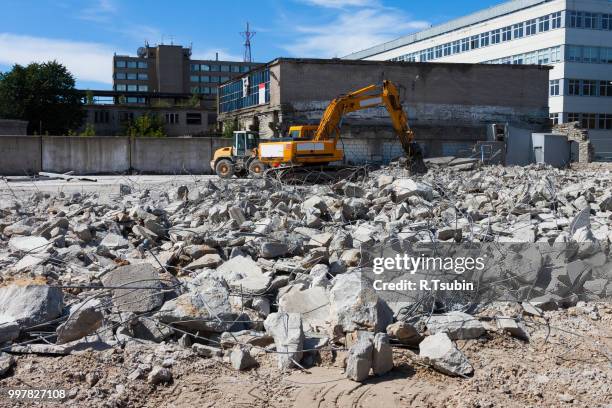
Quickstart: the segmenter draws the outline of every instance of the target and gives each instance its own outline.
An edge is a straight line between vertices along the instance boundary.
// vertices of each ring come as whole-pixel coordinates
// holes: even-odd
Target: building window
[[[179,114],[177,113],[166,113],[165,116],[165,120],[166,124],[178,124],[179,122]]]
[[[127,68],[137,68],[138,66],[137,61],[128,61],[127,64]]]
[[[579,62],[581,61],[581,48],[577,46],[567,46],[567,54],[566,58],[568,61]]]
[[[435,58],[441,58],[442,56],[443,51],[443,47],[440,45],[435,47]]]
[[[477,35],[473,36],[472,36],[470,40],[470,49],[475,49],[479,48],[479,36]]]
[[[207,124],[210,125],[215,125],[217,121],[217,115],[214,113],[209,113],[207,119]]]
[[[213,83],[218,83],[219,81],[219,77],[215,76],[210,76],[210,82]]]
[[[596,81],[594,80],[583,80],[582,83],[582,95],[585,96],[596,96]]]
[[[126,61],[124,60],[116,60],[115,65],[118,68],[126,68]]]
[[[133,84],[128,84],[127,87],[127,91],[130,92],[136,92],[137,90],[137,85]]]
[[[611,24],[612,16],[609,14],[602,14],[601,19],[601,29],[604,30],[608,30],[612,29]]]
[[[551,15],[552,19],[551,20],[552,29],[556,29],[561,27],[561,12],[556,12]]]
[[[200,70],[203,71],[209,71],[211,70],[209,65],[207,64],[203,64],[199,65]]]
[[[148,92],[148,85],[138,85],[138,90],[141,92]]]
[[[581,123],[582,121],[582,127],[586,129],[592,129],[596,128],[596,114],[592,113],[582,113],[582,118]]]
[[[551,126],[553,126],[560,123],[560,117],[559,113],[550,113],[549,115],[551,123]]]
[[[186,124],[191,125],[201,125],[202,123],[202,118],[201,113],[193,113],[189,112],[187,113],[186,114]]]
[[[205,94],[210,94],[210,87],[200,87],[200,93]]]
[[[424,50],[420,52],[419,57],[419,61],[422,62],[426,62],[427,60],[427,55],[426,50]]]
[[[612,114],[599,114],[599,128],[602,129],[612,129]]]
[[[199,93],[200,92],[200,88],[196,86],[197,87],[190,87],[190,93],[195,94]]]
[[[531,52],[524,54],[524,63],[528,65],[531,65],[536,64],[537,60],[537,52],[533,51],[534,52]]]
[[[127,97],[126,99],[126,103],[135,103],[144,104],[145,102],[145,98],[143,97]]]
[[[237,65],[232,65],[231,68],[231,72],[237,73],[240,72],[240,67]]]
[[[200,65],[198,64],[190,64],[190,69],[193,73],[194,72],[200,71]]]
[[[211,87],[210,89],[210,93],[216,95],[217,93],[217,88],[215,87]]]
[[[118,91],[126,91],[127,89],[127,85],[125,84],[116,84],[115,86],[115,90]]]
[[[483,47],[488,46],[489,44],[489,32],[485,32],[485,33],[480,34],[480,46]]]
[[[190,82],[198,82],[200,81],[200,77],[196,75],[192,75],[191,77],[190,75]]]
[[[591,29],[595,28],[596,15],[592,13],[588,12],[584,12],[584,28],[587,29]]]
[[[128,73],[127,74],[127,79],[130,80],[137,80],[137,74],[135,73],[130,73],[132,72]]]
[[[132,112],[119,112],[119,120],[121,123],[125,123],[132,122],[134,119],[134,113]]]
[[[445,56],[447,56],[451,55],[451,43],[445,43],[443,47],[443,55]]]
[[[229,80],[229,77],[225,76],[221,76],[223,77],[220,77],[220,82],[225,82]]]
[[[249,71],[250,69],[250,67],[246,65],[242,66],[240,66],[240,72],[245,73]]]
[[[141,69],[147,69],[148,67],[148,63],[145,61],[138,61],[138,68]]]
[[[523,64],[524,60],[523,56],[521,53],[520,55],[516,55],[512,57],[512,63],[515,64]]]
[[[549,31],[550,27],[550,15],[546,15],[548,16],[541,17],[539,18],[538,31],[541,32]]]
[[[550,60],[552,63],[561,61],[561,47],[557,46],[559,47],[552,47],[550,50]]]
[[[148,80],[148,74],[146,73],[138,73],[138,80]]]
[[[582,58],[583,62],[599,62],[599,48],[597,47],[583,47],[583,53]]]
[[[491,44],[496,44],[500,43],[500,29],[496,29],[496,30],[491,31]]]
[[[230,71],[229,66],[230,65],[221,65],[220,67],[220,71],[223,72],[228,72]]]
[[[206,76],[200,76],[200,78],[199,76],[200,82],[210,82],[210,78],[207,74]]]
[[[427,60],[430,61],[434,59],[434,48],[432,47],[427,49]]]
[[[219,66],[217,65],[208,65],[209,67],[209,71],[213,71],[214,72],[219,71]]]
[[[507,42],[505,41],[510,41],[512,37],[512,28],[511,26],[507,26],[507,27],[502,28],[502,41]]]
[[[583,13],[581,12],[573,11],[569,11],[568,13],[570,17],[570,27],[575,28],[582,28],[583,24],[582,23],[583,16],[582,18]]]
[[[570,122],[579,122],[580,120],[580,114],[578,113],[567,113],[567,121]]]
[[[601,96],[605,96],[612,97],[612,81],[608,80],[604,80],[606,81],[600,81],[600,85],[599,89],[600,89],[599,95]]]
[[[600,59],[601,63],[612,63],[612,48],[601,48],[600,51]]]
[[[94,123],[109,123],[110,121],[110,113],[107,111],[94,111]]]
[[[126,73],[124,72],[117,72],[115,75],[115,79],[125,80],[126,78]]]
[[[549,62],[550,58],[550,51],[549,49],[545,49],[543,50],[539,50],[538,53],[538,64],[541,65],[546,64]]]
[[[464,38],[462,39],[461,40],[461,51],[464,52],[469,50],[470,48],[469,38]]]
[[[457,54],[461,52],[461,43],[458,39],[458,41],[454,41],[452,44],[452,52],[453,54]]]
[[[531,19],[526,22],[526,36],[528,36],[536,34],[536,19]]]
[[[580,95],[580,81],[576,79],[569,79],[568,82],[568,95],[571,95],[576,96]]]
[[[520,23],[518,24],[514,24],[513,29],[514,29],[514,33],[513,37],[514,39],[521,38],[523,37],[524,33],[523,29],[524,23]]]
[[[553,80],[549,81],[550,95],[551,96],[558,96],[559,94],[559,85],[560,81],[557,79],[558,80]]]

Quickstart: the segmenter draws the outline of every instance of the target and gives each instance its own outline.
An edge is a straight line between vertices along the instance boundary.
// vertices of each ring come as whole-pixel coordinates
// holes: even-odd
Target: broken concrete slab
[[[10,323],[14,322],[18,324],[23,328],[28,328],[43,324],[56,318],[61,315],[63,307],[63,294],[60,288],[46,285],[39,281],[29,280],[20,280],[6,286],[0,287],[0,324]]]
[[[459,340],[474,339],[479,337],[485,333],[485,330],[481,322],[469,314],[457,311],[453,311],[442,315],[436,315],[430,316],[426,323],[427,327],[431,334],[435,334],[443,332],[447,334],[451,340]]]
[[[45,251],[50,246],[50,242],[46,238],[38,236],[14,236],[9,240],[8,245],[11,249],[15,251],[19,251],[29,253],[40,253]]]
[[[210,253],[202,256],[188,264],[182,269],[189,270],[194,270],[208,268],[214,268],[222,264],[223,260],[219,254],[215,253]]]
[[[414,326],[406,322],[400,321],[394,323],[387,326],[386,331],[389,336],[404,344],[411,345],[415,346],[419,344],[422,339],[422,337]]]
[[[279,312],[270,314],[265,320],[264,325],[266,332],[274,338],[277,353],[278,367],[283,370],[287,370],[294,365],[294,361],[299,363],[303,354],[304,335],[301,317],[298,313],[289,313]]]
[[[280,242],[267,241],[261,244],[260,253],[261,257],[268,259],[282,257],[286,255],[289,251],[289,248],[287,244]]]
[[[249,257],[243,256],[237,256],[230,259],[217,268],[217,272],[221,274],[231,288],[235,290],[256,294],[265,292],[272,280],[270,273],[264,273],[259,265]]]
[[[433,198],[433,189],[424,183],[418,182],[410,178],[399,178],[392,182],[391,187],[392,185],[394,196],[394,202],[399,203],[404,201],[413,196],[419,196],[430,202]]]
[[[508,317],[497,317],[496,320],[498,329],[508,333],[514,337],[527,341],[529,341],[530,337],[529,333],[524,325],[521,321],[517,322],[514,318]]]
[[[419,344],[419,356],[424,357],[425,361],[432,365],[436,370],[448,375],[455,376],[464,376],[471,375],[474,370],[464,354],[459,350],[446,333],[442,332],[434,335],[428,336]]]
[[[71,307],[70,313],[66,321],[59,326],[56,330],[57,336],[57,344],[61,344],[70,342],[79,339],[95,332],[102,324],[104,316],[102,312],[102,303],[97,299],[91,299]]]
[[[383,333],[378,333],[374,336],[373,345],[373,349],[372,368],[375,375],[383,375],[392,370],[393,368],[393,352],[390,344],[388,335]]]
[[[328,326],[330,308],[329,293],[324,287],[316,286],[303,290],[291,290],[279,298],[278,303],[278,308],[279,312],[292,313],[299,313],[302,318],[305,330],[317,332]]]
[[[250,351],[245,347],[240,345],[236,345],[232,350],[230,354],[230,361],[233,368],[240,371],[257,365],[257,362],[253,356],[251,356]]]
[[[101,240],[100,245],[111,250],[119,249],[124,248],[128,248],[129,244],[129,241],[120,235],[112,233],[109,233]]]
[[[113,288],[113,306],[117,311],[126,312],[148,312],[159,308],[163,303],[163,298],[162,287],[159,275],[155,267],[148,263],[137,264],[121,266],[109,272],[102,280],[103,286]]]
[[[0,377],[4,376],[13,366],[15,362],[15,360],[13,356],[9,354],[4,352],[0,352]]]
[[[370,370],[371,370],[373,361],[373,345],[370,339],[364,338],[354,344],[349,348],[345,373],[346,377],[354,381],[362,382],[368,378]]]

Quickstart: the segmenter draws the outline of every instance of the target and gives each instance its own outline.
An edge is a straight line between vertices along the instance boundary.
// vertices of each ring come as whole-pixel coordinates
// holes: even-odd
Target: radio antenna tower
[[[256,32],[254,32],[250,31],[249,27],[249,23],[247,21],[246,26],[246,31],[240,33],[245,39],[244,47],[244,51],[243,62],[252,62],[251,51],[251,39],[255,36]]]

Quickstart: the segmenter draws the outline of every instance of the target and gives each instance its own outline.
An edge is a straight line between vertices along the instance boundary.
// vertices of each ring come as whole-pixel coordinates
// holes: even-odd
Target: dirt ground
[[[190,350],[173,345],[137,346],[58,357],[34,355],[17,356],[17,364],[0,382],[3,392],[0,407],[53,406],[94,407],[384,407],[612,407],[612,305],[598,304],[594,310],[577,307],[566,310],[546,312],[545,318],[530,318],[526,320],[531,332],[531,342],[526,342],[492,330],[479,340],[459,341],[459,345],[475,368],[472,378],[447,377],[425,366],[414,351],[398,347],[394,349],[395,369],[386,376],[372,378],[362,384],[345,379],[343,373],[344,351],[322,352],[318,365],[282,374],[277,368],[274,354],[261,354],[257,356],[259,367],[242,372],[234,371],[226,361],[195,356]],[[69,396],[64,402],[11,400],[5,395],[8,388],[59,388],[66,389]],[[127,379],[128,375],[140,364],[156,365],[170,358],[172,362],[173,382],[155,386],[148,383],[145,375],[137,379]]]

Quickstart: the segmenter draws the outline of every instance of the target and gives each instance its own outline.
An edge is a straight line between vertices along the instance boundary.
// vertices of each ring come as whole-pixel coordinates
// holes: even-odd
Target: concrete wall
[[[129,167],[129,138],[111,137],[85,137],[57,136],[55,137],[43,137],[42,144],[42,166],[45,171],[58,172],[62,173],[72,171],[78,174],[113,173],[125,172]]]
[[[41,170],[41,137],[33,136],[0,136],[0,175],[15,175],[34,174]]]
[[[0,119],[0,135],[27,135],[27,127],[28,123],[27,121],[7,119]]]
[[[186,173],[203,174],[212,172],[209,163],[216,149],[231,145],[232,140],[221,138],[137,138],[132,140],[126,137],[78,137],[58,136],[54,137],[22,136],[0,136],[0,175],[18,175],[33,174],[43,171],[63,173],[70,171],[81,174],[126,173],[131,171],[147,173],[174,174]]]

